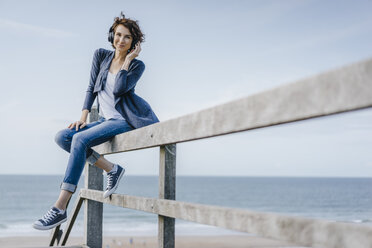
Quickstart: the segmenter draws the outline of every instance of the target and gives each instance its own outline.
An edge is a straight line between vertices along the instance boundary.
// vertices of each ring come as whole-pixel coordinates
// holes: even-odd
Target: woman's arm
[[[90,110],[85,109],[83,111],[82,109],[82,114],[80,120],[84,122],[86,122],[89,111]]]
[[[101,49],[97,49],[94,53],[93,59],[90,76],[90,80],[86,93],[86,95],[82,110],[87,110],[89,114],[91,110],[92,105],[97,95],[98,94],[93,94],[95,84],[100,68],[102,53]],[[84,117],[86,120],[86,115],[83,111],[82,115],[82,119]]]
[[[125,94],[126,93],[135,87],[138,80],[139,80],[145,69],[145,64],[141,61],[139,60],[138,62],[130,72],[129,73],[127,69],[123,69],[120,70],[116,79],[113,92],[114,96],[118,97]],[[125,63],[124,61],[123,67],[122,68],[124,67]]]

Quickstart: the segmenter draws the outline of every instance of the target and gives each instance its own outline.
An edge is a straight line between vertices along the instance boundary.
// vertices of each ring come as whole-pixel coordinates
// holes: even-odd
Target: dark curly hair
[[[114,18],[114,22],[111,27],[114,31],[114,35],[115,33],[116,27],[121,24],[125,26],[130,32],[133,38],[132,43],[131,49],[134,47],[137,42],[144,42],[144,36],[145,36],[142,32],[138,24],[138,22],[137,20],[133,20],[129,18],[125,18],[125,16],[121,11],[121,15],[120,17],[116,17]],[[111,44],[114,49],[115,49],[114,45],[112,44]]]

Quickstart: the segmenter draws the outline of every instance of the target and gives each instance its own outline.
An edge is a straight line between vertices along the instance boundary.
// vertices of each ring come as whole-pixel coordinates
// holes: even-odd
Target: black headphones
[[[114,40],[114,30],[112,25],[109,30],[108,37],[108,41],[112,44]]]

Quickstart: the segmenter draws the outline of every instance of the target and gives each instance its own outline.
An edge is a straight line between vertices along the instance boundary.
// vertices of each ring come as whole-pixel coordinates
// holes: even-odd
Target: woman
[[[86,161],[106,171],[107,175],[107,186],[103,196],[107,197],[114,193],[125,170],[122,166],[110,162],[90,148],[112,139],[115,135],[155,123],[160,122],[148,103],[134,93],[134,89],[145,68],[144,64],[141,60],[135,59],[139,54],[144,37],[136,21],[126,18],[121,12],[121,17],[116,17],[109,31],[109,39],[115,51],[97,49],[94,54],[89,84],[82,110],[81,118],[56,134],[55,142],[70,154],[59,197],[52,208],[40,219],[33,223],[33,227],[40,230],[47,230],[59,225],[67,220],[66,206],[70,198],[75,191]],[[95,122],[86,124],[87,116],[96,97],[99,114],[99,120]]]

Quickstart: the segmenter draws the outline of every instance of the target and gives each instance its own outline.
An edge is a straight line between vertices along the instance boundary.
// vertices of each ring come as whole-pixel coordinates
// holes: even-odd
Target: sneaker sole
[[[60,221],[59,222],[49,226],[41,226],[33,224],[33,228],[37,229],[38,230],[49,230],[67,221],[67,216],[66,218]]]
[[[125,171],[124,167],[121,173],[118,178],[116,185],[109,191],[107,193],[105,192],[103,196],[105,198],[109,197],[111,195],[115,192],[119,185],[121,179],[125,172]]]

